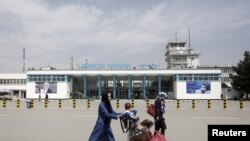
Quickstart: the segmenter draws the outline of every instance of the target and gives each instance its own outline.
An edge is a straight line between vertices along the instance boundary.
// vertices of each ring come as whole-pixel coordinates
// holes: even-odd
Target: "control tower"
[[[199,55],[198,53],[194,53],[192,49],[190,47],[186,46],[186,42],[179,42],[175,41],[177,42],[169,42],[166,47],[165,60],[167,63],[167,69],[196,69],[199,64]]]

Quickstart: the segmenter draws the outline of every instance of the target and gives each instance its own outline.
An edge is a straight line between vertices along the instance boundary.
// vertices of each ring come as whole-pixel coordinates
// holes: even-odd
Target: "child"
[[[153,124],[153,122],[149,120],[143,120],[141,123],[139,116],[135,115],[137,114],[137,110],[135,109],[131,109],[131,104],[129,103],[125,103],[125,111],[121,117],[127,119],[131,119],[135,126],[135,128],[131,128],[128,133],[128,140],[133,141],[144,141],[148,140],[148,136],[152,137],[152,133],[148,130]]]
[[[136,127],[136,128],[141,129],[143,128],[140,123],[140,121],[139,116],[135,115],[137,114],[137,110],[135,109],[131,109],[131,104],[129,103],[125,103],[125,111],[122,116],[123,117],[127,119],[132,119],[132,120],[134,123]]]

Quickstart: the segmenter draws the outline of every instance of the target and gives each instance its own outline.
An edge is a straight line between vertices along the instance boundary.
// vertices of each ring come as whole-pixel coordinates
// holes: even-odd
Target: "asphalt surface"
[[[0,101],[0,141],[87,141],[94,127],[97,117],[97,110],[100,100],[90,101],[90,108],[87,108],[88,104],[87,101],[76,101],[76,108],[73,108],[72,101],[62,101],[61,107],[60,109],[58,101],[50,101],[47,106],[47,108],[44,107],[44,101],[40,102],[36,101],[34,103],[34,108],[27,108],[26,102],[22,101],[20,104],[20,108],[17,108],[17,101],[8,102],[8,100],[4,109],[2,101]],[[207,100],[201,100],[195,101],[195,107],[190,100],[181,100],[178,109],[177,106],[177,101],[173,100],[166,100],[166,115],[165,113],[166,123],[168,128],[166,132],[166,137],[168,141],[207,141],[207,126],[210,124],[250,124],[250,101],[243,101],[243,108],[240,109],[239,101],[227,101],[226,108],[223,101],[219,100],[211,101],[211,107],[209,110]],[[122,132],[119,120],[112,120],[111,125],[116,141],[127,141],[127,135]],[[147,119],[154,120],[146,112],[146,102],[142,100],[136,100],[134,103],[135,108],[139,110],[138,116],[142,119]],[[112,104],[116,112],[124,112],[124,102],[131,102],[128,100],[119,100],[119,108],[117,108],[117,101],[113,99]],[[154,126],[150,129],[153,133]],[[153,101],[149,101],[151,104]]]

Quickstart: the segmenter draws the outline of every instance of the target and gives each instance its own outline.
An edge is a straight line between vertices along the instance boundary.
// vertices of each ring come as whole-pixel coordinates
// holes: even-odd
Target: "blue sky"
[[[243,52],[250,49],[248,41],[250,36],[250,1],[246,0],[212,0],[208,1],[192,0],[96,0],[0,0],[0,50],[1,64],[0,72],[22,72],[22,49],[26,48],[26,69],[31,67],[38,68],[49,65],[61,69],[68,69],[70,61],[69,59],[72,55],[74,59],[74,67],[76,68],[87,59],[89,63],[95,64],[126,63],[135,66],[142,64],[160,64],[162,68],[166,68],[165,55],[167,42],[175,41],[176,32],[178,41],[188,41],[188,26],[191,30],[191,47],[195,52],[200,53],[200,65],[236,65],[239,60],[243,58]]]

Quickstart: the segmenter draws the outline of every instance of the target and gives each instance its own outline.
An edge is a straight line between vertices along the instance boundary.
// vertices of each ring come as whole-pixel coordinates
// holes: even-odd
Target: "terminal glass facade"
[[[26,84],[26,79],[0,79],[0,85],[13,85],[11,84],[17,85],[21,85]]]
[[[83,95],[83,98],[88,98],[99,99],[102,94],[103,93],[110,92],[112,95],[113,99],[138,99],[155,98],[159,91],[163,91],[165,92],[172,91],[172,77],[168,76],[163,76],[159,75],[155,76],[148,76],[144,75],[140,76],[135,76],[131,75],[125,76],[118,76],[114,75],[110,76],[96,75],[98,76],[83,76],[79,78],[74,78],[73,83],[73,91],[82,91]]]
[[[221,81],[221,74],[177,74],[175,75],[174,76],[174,81]]]
[[[70,81],[70,77],[67,76],[69,75],[28,75],[28,81],[35,82],[57,82],[66,81]]]

